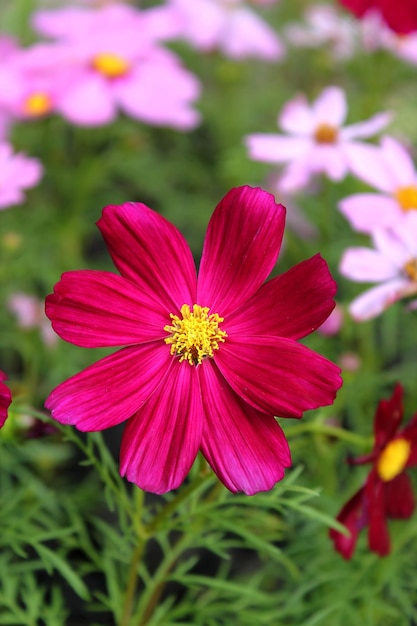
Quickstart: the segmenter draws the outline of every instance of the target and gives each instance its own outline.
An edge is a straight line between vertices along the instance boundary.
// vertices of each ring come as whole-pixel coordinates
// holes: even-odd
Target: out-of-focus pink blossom
[[[323,4],[317,4],[307,8],[304,14],[305,18],[305,24],[297,23],[291,23],[286,27],[285,32],[286,39],[292,44],[299,47],[317,48],[328,45],[333,57],[337,59],[345,59],[349,58],[354,54],[358,30],[357,26],[352,19],[342,14],[331,5]]]
[[[377,230],[373,232],[372,237],[374,249],[363,247],[348,248],[343,255],[339,269],[342,275],[354,281],[367,283],[371,282],[379,284],[366,291],[351,303],[349,310],[355,320],[362,321],[374,318],[390,305],[404,297],[417,294],[417,213],[413,212],[408,214],[397,224],[391,228]]]
[[[0,209],[4,209],[16,204],[21,204],[24,200],[24,195],[23,190],[37,184],[41,178],[43,171],[41,164],[37,159],[28,157],[22,153],[14,153],[11,145],[6,142],[0,142]]]
[[[245,140],[249,151],[249,157],[255,160],[273,163],[288,163],[281,177],[281,189],[292,192],[302,188],[308,183],[311,176],[315,174],[324,174],[333,180],[339,181],[349,172],[351,162],[355,161],[357,152],[363,144],[358,139],[367,138],[377,133],[387,125],[392,117],[390,113],[379,113],[364,122],[343,126],[347,112],[347,105],[344,91],[340,87],[331,86],[324,89],[315,101],[310,106],[304,95],[299,95],[284,106],[279,118],[279,124],[288,135],[260,133],[248,135]]]
[[[241,59],[249,57],[257,57],[269,61],[275,61],[281,59],[284,54],[284,47],[276,32],[257,14],[241,0],[176,0],[168,0],[169,5],[176,11],[182,22],[182,37],[196,48],[205,52],[219,50],[227,56],[236,59]]]
[[[0,70],[7,65],[12,54],[15,53],[18,48],[18,42],[11,36],[2,34],[0,37]],[[6,109],[2,106],[0,101],[0,141],[5,140],[7,137],[11,122],[10,117]]]
[[[325,322],[317,329],[319,333],[325,336],[333,336],[338,334],[343,324],[343,319],[344,317],[343,310],[340,305],[336,304],[336,305],[332,312]]]
[[[39,12],[34,16],[34,26],[43,34],[56,37],[70,47],[72,56],[71,79],[67,81],[65,95],[60,104],[60,113],[73,123],[83,125],[98,125],[108,123],[115,119],[119,108],[132,117],[153,125],[171,126],[183,130],[190,130],[199,122],[199,113],[192,107],[200,92],[200,86],[196,77],[185,69],[176,55],[157,44],[158,30],[141,12],[127,5],[110,5],[96,10],[91,10],[73,7]]]
[[[417,210],[417,171],[408,152],[402,144],[393,138],[387,136],[382,139],[380,147],[366,146],[356,153],[355,158],[351,165],[353,173],[365,182],[377,189],[379,193],[361,193],[352,195],[345,198],[339,203],[339,209],[349,221],[354,229],[361,232],[370,233],[377,228],[393,226],[411,211]]]
[[[57,337],[53,330],[45,313],[44,308],[44,302],[33,296],[19,292],[13,294],[9,297],[7,302],[8,308],[16,317],[19,326],[24,329],[29,329],[38,328],[44,343],[49,346],[56,345]]]

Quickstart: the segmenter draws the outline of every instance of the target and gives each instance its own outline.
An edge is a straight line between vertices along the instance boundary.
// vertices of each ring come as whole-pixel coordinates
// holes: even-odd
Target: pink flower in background
[[[375,11],[369,11],[361,22],[361,37],[363,45],[367,51],[371,52],[377,49],[383,49],[388,51],[399,58],[415,65],[417,64],[417,33],[413,32],[406,35],[398,35],[386,26],[380,14]]]
[[[321,4],[308,6],[304,14],[305,20],[305,24],[299,23],[289,23],[285,29],[285,38],[296,47],[317,48],[328,45],[334,59],[346,59],[352,57],[355,51],[358,29],[354,21],[350,18],[342,14],[331,5]]]
[[[284,230],[285,208],[276,204],[272,195],[260,189],[245,187],[232,189],[218,205],[209,224],[197,279],[192,253],[178,230],[161,216],[139,202],[106,207],[98,224],[120,276],[109,272],[84,270],[65,273],[46,302],[46,311],[55,331],[64,339],[82,347],[127,346],[92,365],[54,389],[45,403],[55,419],[84,431],[102,430],[127,420],[121,448],[121,473],[142,488],[159,494],[180,486],[200,449],[220,480],[232,491],[250,494],[269,489],[282,477],[291,460],[286,438],[273,416],[300,417],[305,410],[332,403],[341,383],[339,367],[297,342],[324,322],[334,306],[333,299],[336,286],[319,254],[265,283],[277,260]]]
[[[344,315],[342,307],[337,304],[336,305],[329,317],[325,321],[317,330],[321,334],[325,336],[333,336],[338,334],[342,328]]]
[[[45,314],[43,301],[33,296],[18,292],[13,294],[8,298],[7,305],[9,310],[16,315],[19,326],[24,329],[31,329],[38,328],[40,332],[43,342],[50,347],[56,343],[57,337],[50,325],[49,321]]]
[[[10,389],[5,385],[3,381],[8,379],[3,371],[0,371],[0,428],[4,425],[8,415],[8,409],[12,401]]]
[[[417,210],[417,171],[409,153],[401,143],[390,137],[384,137],[381,141],[380,148],[368,146],[357,152],[355,161],[351,163],[353,173],[362,180],[377,189],[380,193],[365,192],[346,197],[339,204],[339,208],[342,213],[349,221],[354,229],[366,233],[370,233],[377,228],[393,226],[407,215],[409,211]]]
[[[16,204],[21,204],[24,200],[24,189],[35,186],[41,179],[43,171],[42,166],[37,159],[28,157],[22,153],[14,153],[11,144],[4,142],[0,142],[0,209],[4,209]]]
[[[390,228],[376,230],[371,234],[375,249],[363,247],[349,248],[344,252],[339,269],[342,275],[354,281],[378,283],[378,286],[371,288],[353,301],[349,308],[351,315],[358,321],[368,320],[378,315],[386,308],[400,299],[417,293],[417,213],[408,213],[400,222]]]
[[[70,80],[66,81],[66,92],[60,106],[60,113],[73,123],[83,125],[98,125],[108,123],[116,119],[118,107],[128,115],[149,124],[169,126],[182,130],[188,130],[195,127],[199,121],[199,115],[193,106],[200,93],[200,85],[195,76],[183,68],[179,59],[174,53],[163,48],[158,43],[156,29],[139,11],[126,5],[111,5],[95,10],[69,8],[35,14],[34,23],[40,32],[57,37],[70,48],[72,57]]]
[[[371,463],[372,467],[364,485],[344,506],[336,519],[347,527],[351,535],[347,536],[334,529],[330,529],[330,537],[333,541],[335,549],[347,560],[353,556],[359,534],[364,528],[368,526],[368,544],[370,550],[384,557],[390,552],[390,541],[387,525],[387,519],[406,519],[412,516],[415,505],[412,483],[405,470],[417,465],[417,414],[405,427],[400,428],[403,417],[403,388],[397,383],[391,398],[380,401],[375,415],[374,426],[374,445],[371,454],[349,461],[355,465]]]
[[[268,61],[275,61],[281,59],[284,54],[284,47],[275,31],[241,0],[178,0],[168,0],[169,4],[177,13],[182,23],[181,36],[196,48],[205,52],[219,50],[227,56],[236,59],[243,59],[249,57],[258,57]]]
[[[339,181],[348,173],[350,166],[362,144],[358,139],[369,137],[377,133],[389,123],[392,116],[388,113],[379,113],[364,122],[343,126],[346,117],[347,109],[345,93],[341,88],[332,86],[324,89],[312,105],[309,105],[305,97],[301,95],[288,102],[284,107],[279,118],[279,124],[288,135],[271,134],[261,133],[248,135],[245,139],[250,159],[272,163],[289,163],[283,172],[280,185],[282,189],[289,192],[301,189],[308,183],[312,174],[324,174],[333,180]]]

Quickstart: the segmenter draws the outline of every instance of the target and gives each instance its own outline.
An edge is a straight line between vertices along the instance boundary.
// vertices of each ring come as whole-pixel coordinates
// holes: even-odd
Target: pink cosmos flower
[[[290,23],[285,29],[285,35],[287,40],[292,44],[298,47],[317,48],[328,45],[334,59],[346,59],[351,57],[355,50],[358,30],[356,24],[349,17],[342,15],[332,5],[322,4],[308,6],[304,14],[305,20],[305,24],[297,23]]]
[[[197,279],[193,257],[182,235],[172,224],[140,202],[106,207],[98,224],[120,275],[99,271],[77,271],[65,273],[46,302],[46,311],[55,331],[64,339],[82,347],[127,346],[97,362],[54,389],[45,403],[55,419],[84,431],[102,430],[128,420],[121,445],[121,474],[147,491],[162,493],[179,486],[190,469],[199,449],[228,490],[250,494],[269,489],[282,477],[291,460],[286,438],[273,416],[300,417],[305,410],[332,403],[341,382],[338,367],[296,341],[318,327],[331,312],[336,285],[319,254],[265,283],[277,260],[283,234],[286,209],[276,204],[272,195],[260,189],[245,187],[232,189],[218,205],[209,223]]]
[[[376,230],[371,235],[375,249],[363,247],[349,248],[344,252],[339,269],[342,275],[354,281],[363,282],[377,282],[378,286],[371,288],[353,301],[349,308],[351,315],[358,321],[368,320],[378,315],[386,308],[400,299],[417,293],[417,213],[408,213],[400,222],[390,228]]]
[[[31,187],[37,184],[41,178],[43,171],[40,162],[36,159],[28,157],[22,153],[14,153],[11,144],[4,142],[0,142],[0,209],[8,208],[9,206],[22,203],[24,199],[23,189]]]
[[[8,379],[4,372],[0,370],[0,428],[4,425],[8,415],[8,409],[11,403],[11,393],[9,388],[5,385],[3,381]]]
[[[268,61],[280,60],[284,54],[284,47],[275,31],[241,0],[178,0],[168,0],[170,5],[177,13],[182,23],[182,37],[198,49],[207,52],[218,49],[227,56],[236,59],[242,59],[248,57],[258,57]]]
[[[363,181],[376,188],[380,193],[369,192],[356,194],[344,198],[339,204],[339,209],[349,221],[354,229],[366,233],[370,233],[377,228],[393,226],[407,215],[409,211],[417,210],[417,171],[409,153],[401,143],[390,137],[384,137],[381,141],[380,148],[368,146],[357,152],[355,162],[351,163],[354,174]]]
[[[360,531],[368,526],[368,541],[370,550],[384,557],[390,552],[390,541],[387,525],[387,519],[407,519],[412,515],[415,505],[412,484],[405,470],[417,465],[417,414],[405,427],[400,428],[403,417],[403,388],[397,383],[391,398],[381,401],[377,408],[374,424],[375,441],[372,453],[349,462],[356,465],[371,463],[372,467],[364,485],[344,506],[338,515],[337,520],[345,525],[350,532],[348,537],[334,529],[330,529],[330,536],[334,543],[335,549],[346,559],[350,559],[354,552]]]
[[[362,144],[357,139],[373,136],[388,124],[391,118],[390,113],[379,113],[366,121],[347,126],[343,126],[347,111],[345,92],[339,87],[332,86],[324,89],[311,106],[303,95],[298,96],[285,105],[279,118],[279,125],[290,135],[268,134],[261,133],[248,135],[245,140],[251,159],[272,163],[288,163],[281,178],[281,187],[289,192],[303,188],[308,182],[311,175],[321,173],[338,182],[348,173],[350,166]]]
[[[171,126],[180,130],[188,130],[198,125],[199,115],[192,106],[200,93],[200,86],[196,77],[183,68],[176,54],[159,46],[157,28],[135,8],[120,4],[106,6],[96,10],[77,8],[66,8],[48,12],[40,12],[34,16],[34,24],[41,33],[57,37],[71,49],[71,79],[66,81],[65,95],[60,104],[60,112],[72,123],[83,125],[99,125],[115,120],[118,106],[128,115],[149,124]]]

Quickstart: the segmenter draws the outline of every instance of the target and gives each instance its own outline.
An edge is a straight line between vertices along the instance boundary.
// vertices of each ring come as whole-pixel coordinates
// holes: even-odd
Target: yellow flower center
[[[338,128],[325,123],[321,123],[316,129],[314,134],[314,138],[317,143],[331,144],[336,142],[338,137]]]
[[[172,355],[178,356],[180,362],[187,360],[190,364],[196,366],[201,364],[203,359],[207,357],[212,357],[214,350],[219,349],[219,343],[224,342],[227,335],[225,331],[220,330],[219,324],[225,320],[216,313],[209,315],[209,308],[194,304],[191,312],[189,305],[184,304],[181,309],[182,320],[178,315],[170,314],[172,324],[164,327],[164,330],[170,333],[169,337],[165,338],[165,342],[172,347],[170,351]]]
[[[409,458],[411,449],[411,445],[409,441],[403,438],[398,438],[390,442],[383,450],[377,462],[377,471],[380,477],[383,481],[387,482],[393,479],[403,471]]]
[[[130,68],[130,64],[123,58],[116,54],[110,53],[103,53],[94,57],[92,64],[93,68],[108,78],[117,78],[126,74]]]
[[[52,102],[51,98],[47,93],[43,92],[35,92],[26,98],[23,106],[25,114],[35,117],[41,116],[50,112],[52,108]]]
[[[404,266],[404,270],[407,276],[411,281],[416,282],[417,282],[417,259],[413,258],[408,261],[407,262]]]
[[[407,212],[412,209],[417,209],[417,186],[407,186],[398,189],[395,193],[395,197],[403,210]]]

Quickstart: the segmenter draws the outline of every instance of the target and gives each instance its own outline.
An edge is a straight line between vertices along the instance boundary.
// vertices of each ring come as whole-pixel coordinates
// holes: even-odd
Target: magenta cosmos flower
[[[4,372],[0,370],[0,427],[2,427],[6,420],[8,415],[8,409],[11,403],[11,393],[9,388],[5,385],[3,381],[8,379]]]
[[[347,110],[346,95],[340,87],[331,86],[324,89],[314,102],[310,106],[305,97],[301,95],[286,103],[279,117],[280,126],[288,135],[264,133],[251,134],[245,137],[250,159],[271,163],[287,164],[283,172],[280,185],[283,191],[292,192],[304,187],[312,175],[323,174],[336,181],[343,179],[350,170],[350,163],[355,160],[357,151],[362,146],[360,139],[369,137],[377,133],[389,123],[391,117],[389,113],[379,113],[365,121],[350,125],[344,126]]]
[[[231,190],[218,205],[209,223],[198,276],[190,250],[178,229],[143,204],[133,203],[106,207],[98,224],[120,276],[109,272],[84,270],[65,273],[46,302],[46,311],[56,332],[66,340],[83,347],[127,346],[87,368],[54,389],[45,403],[55,419],[85,431],[102,430],[128,419],[121,446],[121,474],[145,489],[160,494],[180,485],[200,450],[222,482],[233,492],[253,493],[271,488],[283,475],[291,457],[284,434],[273,416],[300,417],[305,410],[332,403],[341,381],[337,366],[295,341],[318,327],[332,311],[335,283],[319,254],[264,284],[276,261],[284,230],[285,208],[276,204],[272,195],[260,189],[244,187]]]
[[[330,536],[334,543],[335,548],[346,560],[352,557],[359,533],[363,528],[368,527],[368,537],[369,549],[384,557],[390,550],[390,542],[386,522],[388,518],[405,519],[412,515],[414,508],[414,498],[411,482],[404,470],[417,465],[417,414],[404,428],[399,429],[403,416],[403,388],[398,383],[390,400],[382,400],[377,407],[374,425],[375,442],[372,453],[349,462],[356,465],[372,462],[372,467],[364,486],[345,504],[336,519],[346,526],[351,535],[346,536],[334,529],[330,529]]]

